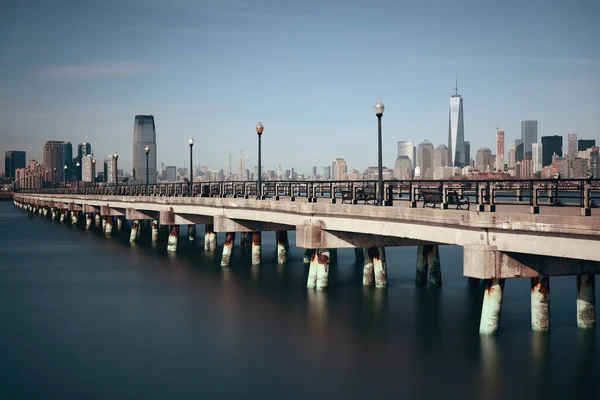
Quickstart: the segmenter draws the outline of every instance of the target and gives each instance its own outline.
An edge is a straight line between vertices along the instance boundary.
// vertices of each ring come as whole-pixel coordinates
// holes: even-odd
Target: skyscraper
[[[532,151],[532,144],[538,141],[538,121],[530,120],[521,121],[521,139],[523,140],[524,148],[523,157],[526,155],[531,155]],[[517,161],[521,161],[523,159],[517,159]]]
[[[542,160],[543,166],[550,166],[552,163],[552,156],[556,153],[561,158],[563,154],[562,149],[563,137],[558,135],[550,136],[541,137],[542,146],[543,150],[543,156]]]
[[[436,148],[434,149],[433,154],[432,167],[435,168],[440,167],[444,167],[449,165],[449,152],[447,146],[441,144]]]
[[[418,149],[418,165],[420,170],[420,174],[421,178],[426,179],[431,179],[433,176],[433,160],[434,148],[433,144],[426,140],[419,144]]]
[[[471,160],[470,151],[470,141],[465,141],[465,166],[471,165],[470,164]]]
[[[62,161],[62,149],[63,141],[46,141],[43,148],[43,164],[51,171],[56,171],[53,175],[54,183],[59,182],[62,175],[63,166]]]
[[[543,145],[540,143],[533,143],[532,146],[532,155],[533,169],[533,173],[541,172],[543,165],[542,166],[543,154]]]
[[[108,155],[104,161],[104,181],[108,183],[112,183],[113,184],[117,182],[117,161],[112,155]]]
[[[496,171],[504,171],[504,144],[505,134],[503,130],[497,128],[496,133]]]
[[[62,169],[61,167],[62,179],[63,181],[68,182],[72,181],[76,174],[74,174],[73,166],[73,151],[71,142],[63,142],[62,147]],[[65,170],[64,166],[68,166]]]
[[[331,170],[332,180],[339,180],[341,179],[341,175],[347,172],[347,165],[346,161],[342,158],[334,158],[332,162],[332,166]]]
[[[231,153],[227,153],[227,163],[226,176],[226,180],[232,179],[231,178],[232,171],[231,166],[232,168],[231,159]]]
[[[492,158],[492,154],[490,149],[486,147],[477,150],[476,157],[476,169],[480,172],[485,172],[494,167],[491,162]]]
[[[568,135],[568,157],[571,161],[578,157],[577,156],[578,151],[577,146],[578,145],[577,134],[575,133],[571,133],[569,134]]]
[[[142,180],[143,183],[156,183],[157,165],[157,158],[156,135],[155,124],[153,115],[136,115],[134,120],[133,143],[133,168],[135,172],[136,179]],[[150,149],[148,157],[148,178],[149,182],[146,182],[146,157],[145,148],[147,145]]]
[[[578,151],[584,151],[590,148],[595,147],[596,143],[595,139],[579,139],[578,142]]]
[[[246,176],[245,157],[241,151],[238,160],[238,181],[244,181],[247,179]]]
[[[398,141],[397,144],[397,157],[403,156],[407,156],[411,161],[413,164],[414,162],[414,146],[413,141]]]
[[[91,145],[91,144],[86,142],[82,142],[77,145],[77,158],[81,161],[85,157],[92,154]]]
[[[93,171],[94,173],[93,157],[91,154],[87,154],[80,160],[82,173],[81,180],[84,182],[94,182]]]
[[[525,148],[523,139],[516,139],[515,142],[515,162],[519,162],[523,160],[525,155]]]
[[[451,157],[451,166],[462,168],[465,164],[464,126],[463,117],[463,103],[462,98],[458,93],[456,80],[455,95],[450,97],[449,116],[448,147]],[[421,170],[422,175],[426,171]]]
[[[15,173],[16,169],[25,168],[26,160],[26,151],[5,151],[5,178],[13,179],[14,180],[16,176]]]
[[[516,164],[515,146],[514,144],[509,146],[508,161],[508,167],[510,168],[514,168]]]
[[[323,178],[324,180],[328,180],[331,179],[331,166],[324,166],[323,169]]]
[[[599,148],[595,146],[591,149],[590,156],[590,170],[594,176],[596,178],[600,177],[600,155]]]

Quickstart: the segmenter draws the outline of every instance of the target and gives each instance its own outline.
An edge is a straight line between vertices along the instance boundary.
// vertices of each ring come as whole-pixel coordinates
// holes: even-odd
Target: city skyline
[[[257,165],[255,123],[264,121],[263,166],[273,170],[283,161],[308,174],[313,165],[324,165],[340,154],[338,147],[342,141],[347,164],[362,169],[377,163],[377,123],[371,107],[380,98],[386,106],[383,122],[384,165],[394,167],[397,141],[448,143],[448,98],[454,91],[454,74],[458,71],[464,102],[465,140],[471,141],[472,155],[481,147],[494,148],[494,126],[503,127],[506,145],[520,138],[520,122],[529,119],[539,121],[538,137],[576,133],[579,137],[600,140],[598,129],[600,51],[592,38],[600,36],[600,29],[595,22],[600,6],[593,2],[545,5],[510,1],[499,4],[470,3],[400,4],[385,2],[385,14],[368,2],[307,2],[301,6],[291,2],[180,2],[170,5],[151,2],[140,8],[136,0],[92,2],[77,7],[29,1],[6,6],[2,28],[8,39],[1,44],[4,70],[0,100],[0,151],[25,150],[30,158],[42,161],[41,143],[57,138],[74,144],[83,141],[94,143],[96,156],[120,152],[120,166],[131,171],[131,115],[151,113],[161,120],[157,138],[158,158],[169,165],[182,165],[188,158],[187,138],[195,137],[194,161],[224,169],[225,154],[243,149],[249,166]],[[448,21],[461,28],[447,34]],[[487,29],[495,24],[507,27],[501,30]],[[377,62],[354,62],[360,53],[360,58]]]

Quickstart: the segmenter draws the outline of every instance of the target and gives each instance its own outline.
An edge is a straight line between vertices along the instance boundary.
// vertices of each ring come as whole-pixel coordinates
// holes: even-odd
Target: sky
[[[42,160],[42,146],[47,139],[89,143],[98,158],[119,151],[119,168],[132,169],[134,115],[153,114],[156,121],[158,162],[181,167],[189,163],[188,137],[195,138],[194,161],[213,169],[226,169],[227,152],[232,154],[233,171],[237,171],[237,157],[243,150],[249,170],[257,163],[256,123],[263,121],[262,160],[264,170],[294,167],[297,172],[310,173],[315,165],[321,173],[334,157],[345,157],[349,169],[377,165],[377,120],[372,107],[379,99],[386,105],[382,126],[384,165],[393,167],[399,140],[448,144],[448,100],[455,90],[455,74],[464,103],[465,140],[471,141],[471,157],[479,147],[487,146],[495,152],[495,128],[505,129],[507,146],[520,136],[520,120],[538,120],[538,137],[559,134],[577,133],[580,138],[600,139],[600,3],[596,0],[454,0],[372,1],[336,0],[57,0],[49,1],[22,0],[0,2],[0,152],[25,149],[28,159]]]

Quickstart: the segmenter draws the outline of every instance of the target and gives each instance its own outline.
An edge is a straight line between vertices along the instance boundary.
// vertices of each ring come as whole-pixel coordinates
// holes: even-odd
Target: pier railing
[[[478,211],[494,211],[497,205],[524,205],[532,207],[532,212],[536,213],[540,206],[561,207],[577,207],[588,210],[600,206],[600,179],[534,179],[530,180],[387,180],[383,182],[383,192],[384,205],[391,206],[398,202],[408,202],[413,208],[420,202],[423,191],[440,191],[440,207],[445,209],[448,204],[450,196],[456,194],[466,197]],[[22,193],[33,193],[116,196],[137,196],[257,198],[259,193],[257,181],[210,181],[212,182],[139,184],[135,185],[121,184],[79,185],[71,184],[64,187],[40,189],[16,189]],[[262,195],[265,199],[294,201],[299,197],[311,202],[327,200],[333,203],[364,204],[366,192],[376,194],[377,180],[327,181],[273,181],[262,181]]]

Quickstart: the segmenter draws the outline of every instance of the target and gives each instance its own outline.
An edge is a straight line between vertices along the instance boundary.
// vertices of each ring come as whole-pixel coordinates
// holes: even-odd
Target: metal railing
[[[532,212],[540,206],[594,208],[600,206],[600,179],[533,179],[529,180],[384,180],[384,205],[391,206],[396,202],[409,202],[413,208],[422,200],[422,192],[439,191],[441,206],[447,205],[450,197],[455,194],[468,198],[470,204],[476,205],[478,211],[494,211],[497,205],[527,205],[532,207]],[[258,194],[258,183],[254,181],[213,181],[211,182],[143,184],[137,185],[112,185],[69,187],[41,189],[18,189],[16,193],[37,193],[83,195],[122,196],[210,197],[235,198],[256,198]],[[274,200],[304,198],[311,202],[316,202],[321,199],[350,204],[374,204],[377,197],[377,180],[354,180],[352,181],[262,181],[262,192],[266,199]]]

